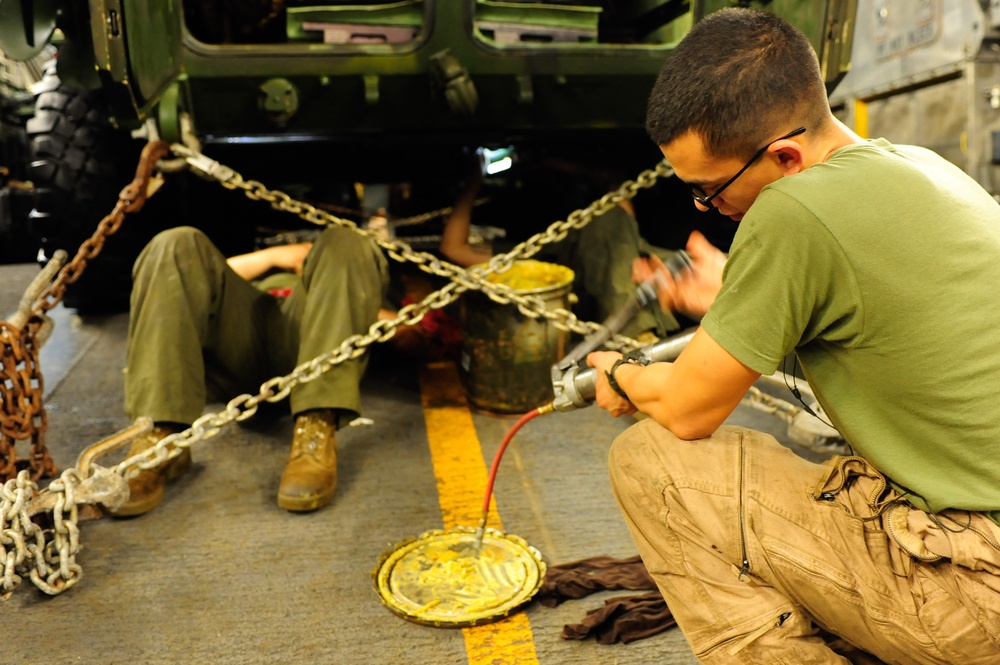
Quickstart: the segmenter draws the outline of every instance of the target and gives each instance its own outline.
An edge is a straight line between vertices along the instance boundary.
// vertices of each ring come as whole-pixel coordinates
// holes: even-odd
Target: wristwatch
[[[616,380],[615,373],[622,364],[636,364],[642,366],[646,366],[652,363],[652,360],[639,349],[635,349],[625,354],[613,364],[610,371],[606,373],[606,377],[611,388],[622,397],[627,400],[631,401],[626,392],[620,386]]]
[[[622,360],[624,362],[646,366],[652,364],[653,360],[640,349],[634,349],[623,355]]]

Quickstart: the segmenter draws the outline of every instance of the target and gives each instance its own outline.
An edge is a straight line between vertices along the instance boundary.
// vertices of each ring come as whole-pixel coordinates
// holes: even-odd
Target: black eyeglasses
[[[789,133],[773,140],[758,150],[740,170],[736,174],[717,189],[711,195],[707,195],[699,185],[691,184],[687,185],[691,194],[695,201],[706,207],[713,207],[712,201],[729,186],[734,182],[755,162],[760,158],[773,143],[799,135],[806,131],[806,127],[801,127]]]

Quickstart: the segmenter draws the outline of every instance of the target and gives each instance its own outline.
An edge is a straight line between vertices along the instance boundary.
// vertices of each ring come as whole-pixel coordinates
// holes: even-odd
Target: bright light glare
[[[495,174],[511,168],[513,161],[509,156],[488,164],[486,165],[486,174],[489,175]]]
[[[511,168],[514,160],[514,146],[507,146],[498,148],[489,148],[483,147],[477,148],[476,152],[479,157],[483,175],[490,175],[502,172]]]

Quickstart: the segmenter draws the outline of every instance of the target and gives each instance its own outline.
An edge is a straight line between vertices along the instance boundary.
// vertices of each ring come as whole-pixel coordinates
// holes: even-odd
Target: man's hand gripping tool
[[[551,406],[558,411],[567,411],[588,406],[595,399],[597,374],[595,368],[579,366],[587,355],[601,346],[620,330],[644,307],[657,302],[657,276],[638,285],[636,291],[626,304],[604,321],[601,330],[590,335],[561,360],[551,367],[551,376],[555,398]],[[693,329],[643,347],[637,351],[651,362],[674,360],[695,333]],[[682,250],[675,252],[664,262],[671,275],[677,278],[682,272],[693,268],[689,255]]]

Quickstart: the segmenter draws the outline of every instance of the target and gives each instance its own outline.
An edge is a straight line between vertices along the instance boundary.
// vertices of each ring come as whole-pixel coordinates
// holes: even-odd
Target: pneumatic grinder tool
[[[596,397],[597,370],[592,367],[584,367],[575,364],[563,371],[556,372],[557,365],[553,367],[553,386],[555,398],[551,405],[555,411],[568,411],[589,406]],[[639,349],[639,353],[650,362],[672,361],[677,358],[693,337],[696,328],[692,328],[677,335],[665,338]]]
[[[626,325],[642,308],[657,302],[656,276],[638,285],[635,292],[623,306],[604,321],[600,330],[588,336],[575,348],[550,369],[555,398],[552,404],[554,410],[567,411],[588,406],[594,399],[596,392],[596,369],[588,367],[581,367],[580,363],[591,352],[599,348]],[[640,353],[652,362],[674,360],[693,335],[693,329],[673,337],[669,337],[641,348]],[[683,251],[676,251],[663,262],[675,279],[684,271],[693,269],[689,255]]]

